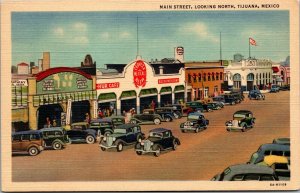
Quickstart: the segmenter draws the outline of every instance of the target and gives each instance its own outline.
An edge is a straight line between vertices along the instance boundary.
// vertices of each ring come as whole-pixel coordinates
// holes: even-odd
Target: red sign
[[[158,84],[163,84],[174,83],[178,83],[179,82],[179,78],[170,78],[166,79],[158,79]]]
[[[136,87],[136,88],[143,87],[146,85],[146,77],[147,73],[146,71],[146,67],[143,61],[141,60],[137,60],[133,68],[133,77],[134,83]]]
[[[120,84],[119,82],[114,82],[112,83],[106,83],[96,84],[96,88],[97,90],[102,89],[118,88],[119,88]]]

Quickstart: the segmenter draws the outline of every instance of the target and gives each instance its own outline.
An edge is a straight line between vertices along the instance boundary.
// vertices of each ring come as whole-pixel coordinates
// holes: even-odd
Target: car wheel
[[[106,151],[106,148],[102,147],[101,148],[102,151]]]
[[[30,147],[28,150],[29,155],[31,156],[35,156],[39,154],[39,151],[37,147]]]
[[[91,144],[95,143],[95,138],[93,136],[89,135],[86,137],[86,142],[87,144]]]
[[[198,133],[199,132],[199,128],[198,126],[195,130],[195,133]]]
[[[243,125],[242,132],[245,132],[247,128],[248,127],[244,126]]]
[[[107,131],[104,133],[104,136],[109,136],[107,135],[113,134],[111,132]]]
[[[142,137],[143,136],[139,135],[137,137],[137,142],[140,142],[138,143],[142,142]]]
[[[72,144],[72,142],[70,138],[68,138],[68,141],[67,139],[66,144]]]
[[[181,132],[184,133],[187,131],[183,129],[182,128]]]
[[[52,144],[52,148],[55,150],[61,150],[63,146],[62,145],[60,142],[57,141]]]
[[[235,103],[236,102],[232,102],[231,105],[234,105]]]
[[[175,150],[177,149],[178,144],[176,140],[174,138],[173,142],[173,146],[172,149]]]
[[[161,153],[161,148],[158,146],[156,146],[152,149],[155,151],[154,155],[155,157],[159,157]]]
[[[166,118],[165,116],[165,121],[168,122],[172,121],[171,120],[171,118],[167,116]]]
[[[227,128],[226,130],[229,132],[230,132],[230,129]]]
[[[161,123],[160,119],[156,118],[154,120],[154,124],[158,125],[159,124]]]
[[[123,143],[121,142],[120,141],[117,145],[117,151],[120,152],[123,150]]]

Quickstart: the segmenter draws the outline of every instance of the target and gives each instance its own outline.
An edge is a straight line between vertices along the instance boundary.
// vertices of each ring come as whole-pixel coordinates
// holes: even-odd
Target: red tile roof
[[[40,81],[49,76],[53,74],[59,73],[62,72],[71,72],[79,74],[89,79],[92,79],[91,75],[88,74],[80,70],[75,68],[65,67],[57,67],[55,68],[51,68],[44,71],[40,72],[35,75],[33,76],[35,76],[37,81]]]

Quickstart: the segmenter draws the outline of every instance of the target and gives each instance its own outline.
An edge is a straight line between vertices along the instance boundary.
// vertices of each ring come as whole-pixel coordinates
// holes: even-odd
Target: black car
[[[225,95],[221,95],[224,97],[225,103],[226,104],[234,105],[235,104],[239,103],[238,99],[232,95],[230,94],[223,94]]]
[[[60,127],[52,127],[50,128],[44,128],[39,130],[42,134],[43,139],[45,143],[45,147],[51,147],[55,150],[60,150],[67,146],[65,145],[71,142],[69,138],[68,137],[66,130]]]
[[[131,117],[130,122],[130,123],[135,124],[155,124],[157,125],[161,123],[161,121],[163,121],[162,117],[158,114],[152,113],[145,113],[141,114],[135,114]]]
[[[238,110],[240,111],[236,111],[233,115],[233,119],[225,122],[226,130],[229,131],[236,130],[244,132],[248,129],[251,128],[253,128],[255,124],[255,119],[256,119],[251,111],[247,110]]]
[[[195,131],[193,132],[197,133],[201,130],[202,130],[206,129],[209,124],[209,120],[205,119],[204,115],[201,113],[190,113],[187,118],[187,121],[183,123],[180,124],[180,129],[183,133],[187,131]]]
[[[208,112],[212,112],[214,107],[211,103],[202,103],[204,110],[204,111]]]
[[[172,107],[174,111],[178,116],[178,118],[180,118],[184,116],[188,116],[189,113],[193,112],[193,109],[190,107],[184,107],[183,105],[179,104],[167,104],[169,105],[165,105],[165,107]]]
[[[150,132],[149,137],[145,140],[136,144],[135,149],[137,155],[140,155],[148,153],[153,153],[157,158],[160,154],[162,150],[163,151],[170,149],[176,150],[177,146],[181,144],[178,138],[174,137],[170,129],[161,128],[151,129]]]
[[[194,112],[204,112],[205,108],[204,110],[203,103],[198,101],[194,101],[192,102],[187,102],[186,105],[187,107],[191,107],[192,108]]]
[[[145,137],[144,133],[142,133],[141,128],[138,124],[132,124],[128,123],[130,124],[126,124],[120,125],[114,129],[114,133],[110,135],[106,136],[105,135],[103,139],[100,143],[100,147],[102,151],[104,151],[111,148],[116,148],[118,152],[122,151],[124,146],[135,144],[140,141],[142,141]]]
[[[251,101],[251,99],[262,100],[260,99],[265,100],[265,95],[264,95],[258,90],[253,90],[249,91],[248,97]]]
[[[290,85],[285,85],[280,87],[279,86],[279,90],[284,91],[289,91],[290,89]]]
[[[162,120],[162,121],[169,122],[173,121],[175,118],[175,114],[172,108],[170,107],[162,107],[160,108],[156,108],[155,110],[151,109],[145,109],[143,110],[143,114],[157,114],[161,116]]]
[[[125,124],[125,119],[122,117],[108,117],[110,118],[96,119],[92,119],[90,123],[90,129],[94,129],[97,133],[98,136],[105,136],[109,134],[112,134],[114,129],[115,128],[120,125],[123,124]]]
[[[85,122],[79,122],[77,123],[73,123],[71,126],[71,130],[69,130],[68,129],[67,134],[70,139],[72,143],[77,142],[85,142],[89,144],[92,144],[96,142],[97,137],[97,133],[94,129],[90,129],[89,126],[89,124]]]
[[[215,110],[219,110],[223,108],[225,106],[221,103],[215,102],[210,102],[207,104],[211,105],[212,109]]]
[[[237,100],[241,102],[242,101],[244,100],[244,96],[243,92],[236,91],[232,91],[231,93],[230,91],[230,95],[234,96]]]

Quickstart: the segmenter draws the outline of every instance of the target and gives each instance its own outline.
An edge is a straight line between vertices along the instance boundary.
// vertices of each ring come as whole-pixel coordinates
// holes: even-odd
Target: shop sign
[[[67,104],[66,119],[66,125],[69,125],[70,123],[71,116],[71,112],[72,100],[70,99],[69,98]]]
[[[28,86],[27,80],[13,80],[12,83],[13,86],[18,86],[16,87],[24,86]]]
[[[97,118],[98,116],[98,104],[97,100],[94,100],[93,103],[94,108],[93,111],[93,118]]]
[[[178,83],[179,82],[179,78],[170,78],[166,79],[158,79],[158,84],[165,84],[174,83]]]
[[[61,112],[61,126],[66,126],[66,113],[65,112]]]
[[[184,48],[182,47],[177,47],[176,49],[177,55],[183,55],[184,53]]]
[[[41,81],[37,81],[37,94],[57,93],[58,92],[68,92],[81,91],[92,90],[92,80],[88,79],[85,77],[83,75],[71,72],[61,72],[54,74],[50,75],[42,80]]]
[[[137,60],[133,68],[133,75],[134,83],[136,88],[143,87],[145,87],[146,83],[146,76],[147,74],[146,67],[143,61],[141,60]]]
[[[110,83],[102,83],[96,84],[96,88],[97,90],[102,89],[118,88],[120,87],[120,83],[118,82],[114,82]]]

